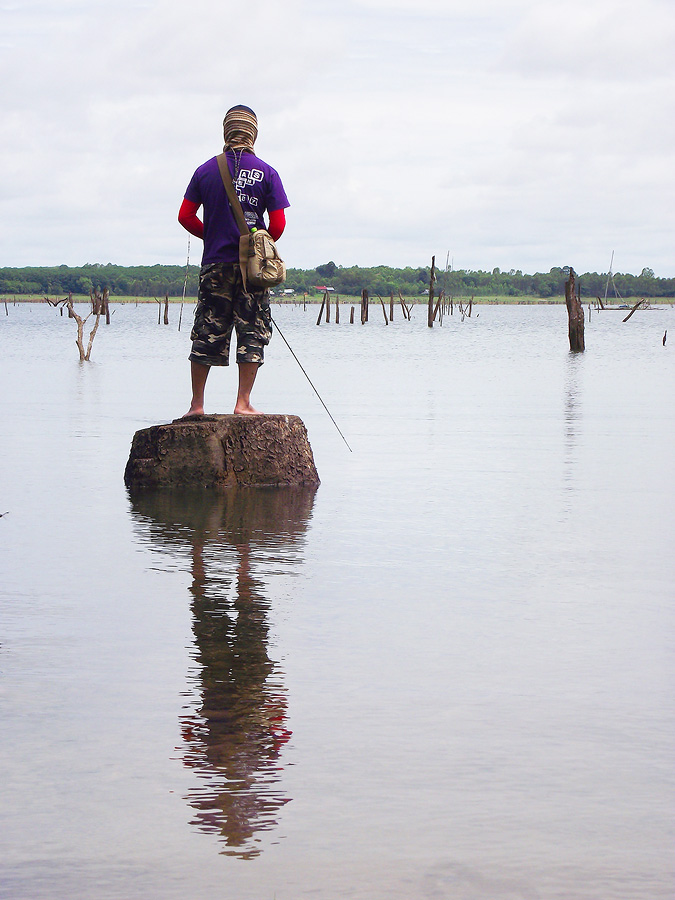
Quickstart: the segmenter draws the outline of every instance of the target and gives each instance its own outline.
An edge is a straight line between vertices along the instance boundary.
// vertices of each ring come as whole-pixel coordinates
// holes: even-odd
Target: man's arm
[[[203,223],[196,214],[201,204],[189,200],[184,198],[178,214],[178,221],[187,231],[199,238],[203,239],[204,230]]]
[[[285,211],[282,207],[281,209],[273,210],[269,211],[269,224],[268,231],[273,240],[275,241],[279,239],[283,233],[286,226]]]

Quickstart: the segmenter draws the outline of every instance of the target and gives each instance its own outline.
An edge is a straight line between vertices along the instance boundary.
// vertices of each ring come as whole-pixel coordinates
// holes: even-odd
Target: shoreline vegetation
[[[565,305],[565,297],[504,296],[485,297],[468,295],[454,295],[449,299],[458,304],[467,304],[472,301],[474,305]],[[9,305],[24,303],[48,303],[52,306],[66,299],[61,295],[46,296],[12,295],[0,294],[0,304]],[[271,297],[271,303],[286,305],[321,305],[324,299],[324,294],[302,295],[277,295]],[[121,305],[158,304],[163,307],[167,298],[140,296],[110,296],[110,306]],[[607,296],[607,308],[622,309],[631,307],[642,298],[636,296],[619,299]],[[335,296],[344,307],[360,305],[362,297],[338,294],[330,294],[333,303]],[[172,305],[178,304],[193,305],[198,301],[196,296],[177,297],[169,295],[168,302]],[[408,305],[428,307],[428,296],[403,296]],[[655,302],[648,307],[654,309],[661,305],[675,305],[675,297],[666,297],[650,298]],[[91,305],[91,295],[72,294],[73,305],[84,304]],[[597,297],[581,297],[582,303],[597,306]],[[371,297],[369,301],[379,303],[380,296]],[[387,305],[390,301],[390,295],[381,298]],[[394,301],[398,304],[400,299],[396,296]]]
[[[111,303],[138,302],[163,302],[168,295],[169,302],[193,301],[197,293],[199,267],[162,265],[142,266],[119,266],[109,263],[70,267],[66,265],[47,267],[0,268],[0,301],[43,302],[45,298],[62,300],[72,293],[75,302],[88,302],[92,293],[108,290]],[[428,298],[432,267],[342,267],[331,261],[312,269],[288,269],[286,282],[274,292],[273,302],[299,302],[320,303],[327,289],[331,295],[338,295],[341,303],[359,302],[364,289],[373,300],[402,296],[409,302],[424,303]],[[542,273],[526,274],[519,270],[501,271],[498,267],[488,271],[435,269],[433,287],[436,298],[442,292],[446,298],[460,301],[473,299],[473,303],[564,303],[565,282],[569,275],[569,266]],[[587,272],[576,277],[582,303],[593,303],[599,297],[612,305],[628,304],[641,298],[672,303],[675,296],[675,278],[660,278],[650,268],[643,268],[640,274]]]

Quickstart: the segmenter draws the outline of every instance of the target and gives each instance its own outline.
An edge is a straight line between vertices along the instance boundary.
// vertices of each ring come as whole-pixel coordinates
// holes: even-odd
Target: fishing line
[[[352,453],[353,451],[319,393],[312,381],[282,332],[279,327],[276,321],[271,317],[272,322],[286,345],[313,389],[347,447]]]

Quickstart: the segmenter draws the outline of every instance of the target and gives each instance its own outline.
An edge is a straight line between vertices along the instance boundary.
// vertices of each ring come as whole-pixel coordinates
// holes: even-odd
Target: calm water
[[[621,313],[592,314],[583,355],[568,354],[565,307],[482,307],[464,322],[456,315],[429,331],[423,308],[386,328],[376,307],[368,325],[315,325],[317,309],[283,308],[273,312],[355,451],[350,454],[279,337],[274,338],[254,398],[264,411],[300,414],[307,426],[322,483],[318,491],[263,491],[250,496],[127,496],[121,477],[135,430],[177,416],[187,408],[189,308],[178,333],[176,305],[170,327],[158,326],[156,306],[116,307],[110,327],[100,326],[89,365],[77,362],[74,324],[42,304],[0,307],[0,367],[4,391],[0,507],[0,706],[0,895],[15,900],[110,900],[410,898],[461,900],[659,900],[674,896],[675,717],[673,708],[675,363],[675,310],[639,312],[624,326]],[[231,411],[234,369],[212,373],[207,411]]]

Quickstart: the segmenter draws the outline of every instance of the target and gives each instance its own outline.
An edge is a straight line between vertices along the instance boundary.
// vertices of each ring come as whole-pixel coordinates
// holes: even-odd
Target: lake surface
[[[190,308],[171,307],[171,325],[158,325],[155,305],[114,306],[111,326],[100,326],[89,364],[79,364],[73,322],[44,304],[0,306],[3,403],[0,541],[0,760],[0,895],[15,900],[171,900],[336,898],[454,900],[671,900],[675,886],[674,542],[675,480],[675,310],[637,312],[626,325],[620,312],[594,313],[586,326],[586,353],[569,354],[565,306],[482,306],[428,330],[424,307],[386,327],[376,306],[367,325],[315,324],[318,308],[276,307],[272,312],[354,450],[350,453],[279,336],[273,339],[253,397],[263,411],[299,414],[307,426],[322,484],[316,492],[272,490],[246,495],[127,495],[122,476],[134,432],[187,410]],[[231,412],[236,368],[211,373],[206,411]]]

